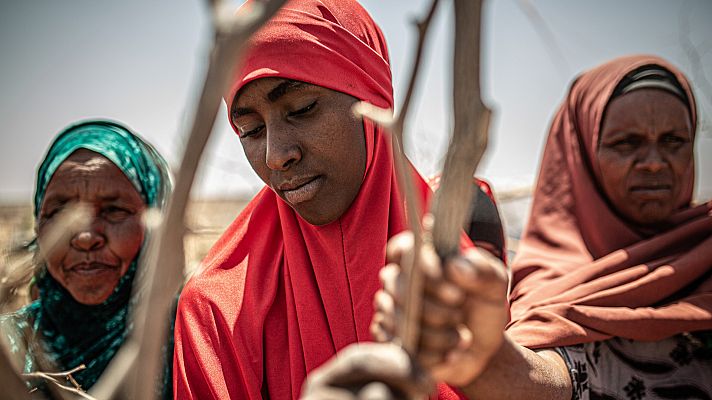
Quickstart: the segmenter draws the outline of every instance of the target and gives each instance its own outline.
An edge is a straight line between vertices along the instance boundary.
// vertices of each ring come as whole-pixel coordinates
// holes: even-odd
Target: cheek
[[[269,184],[269,169],[266,164],[266,150],[264,140],[257,141],[256,139],[245,139],[240,141],[245,155],[251,167],[264,183]]]
[[[628,169],[629,161],[619,155],[611,154],[610,152],[602,151],[598,153],[598,157],[599,169],[602,181],[601,183],[607,192],[616,192],[625,187],[624,182]]]
[[[674,153],[670,155],[670,161],[671,167],[678,180],[682,179],[688,171],[693,165],[693,149],[691,144],[680,149]]]
[[[107,228],[106,235],[109,241],[112,252],[121,259],[123,267],[127,268],[137,255],[143,243],[144,235],[144,228],[137,217],[119,224],[115,224]]]
[[[49,272],[57,279],[59,278],[58,274],[61,272],[62,262],[66,256],[71,247],[70,241],[71,237],[62,238],[58,243],[49,243],[47,237],[47,231],[51,230],[51,227],[46,226],[38,230],[38,245],[42,259],[43,259]]]

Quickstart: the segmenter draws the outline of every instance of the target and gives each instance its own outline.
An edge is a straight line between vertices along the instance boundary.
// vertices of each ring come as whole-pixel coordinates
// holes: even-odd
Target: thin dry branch
[[[418,258],[423,241],[423,236],[420,218],[422,206],[413,186],[413,181],[411,175],[411,167],[405,155],[404,146],[404,129],[415,87],[419,74],[426,36],[439,1],[433,0],[424,18],[420,21],[416,20],[415,25],[418,31],[418,39],[416,45],[416,49],[405,97],[397,116],[393,117],[391,110],[385,110],[367,103],[360,103],[354,108],[354,112],[358,115],[364,116],[385,127],[389,128],[392,140],[394,162],[399,187],[404,196],[408,223],[414,237],[414,254]],[[406,294],[404,321],[398,325],[401,331],[398,335],[404,348],[412,354],[416,351],[419,337],[418,329],[422,303],[423,275],[412,267],[419,261],[415,258],[408,260],[403,260],[401,266],[406,277],[409,290]]]
[[[40,378],[52,383],[57,388],[85,399],[92,400],[97,400],[84,391],[82,389],[80,384],[73,378],[72,374],[86,368],[87,367],[83,364],[69,371],[57,372],[35,372],[22,374],[24,379]],[[69,381],[74,387],[64,385],[56,378],[63,378]]]
[[[165,218],[148,252],[143,273],[140,277],[139,289],[146,291],[139,296],[139,302],[133,315],[134,330],[101,378],[91,391],[97,398],[106,399],[114,398],[141,399],[154,398],[161,364],[161,349],[166,337],[171,303],[182,282],[184,259],[183,238],[186,230],[184,224],[186,207],[197,168],[204,148],[211,133],[224,91],[229,84],[245,44],[251,35],[277,12],[286,0],[273,0],[262,2],[253,2],[251,8],[237,15],[221,1],[213,0],[208,2],[213,13],[215,33],[208,71],[177,176],[175,188],[167,209]]]

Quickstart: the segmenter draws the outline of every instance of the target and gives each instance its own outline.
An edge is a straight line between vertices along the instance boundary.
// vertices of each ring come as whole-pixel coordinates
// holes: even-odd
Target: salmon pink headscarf
[[[656,341],[684,332],[712,329],[712,201],[693,208],[691,204],[695,165],[690,165],[678,203],[679,208],[669,227],[651,236],[620,217],[610,206],[601,188],[596,152],[604,110],[619,82],[631,72],[648,65],[660,66],[671,72],[687,95],[693,127],[697,126],[693,93],[685,76],[664,60],[651,56],[631,56],[614,60],[582,74],[573,84],[552,125],[544,153],[533,201],[531,216],[512,267],[513,281],[511,296],[512,321],[508,328],[509,333],[518,343],[531,348],[546,348],[584,343],[619,337],[642,341]]]
[[[315,226],[308,223],[267,186],[252,200],[213,247],[204,262],[204,271],[189,282],[182,293],[177,314],[174,386],[177,399],[281,399],[298,398],[306,375],[349,344],[370,339],[369,327],[373,312],[373,297],[379,286],[378,271],[385,263],[385,250],[388,239],[406,228],[402,198],[396,185],[389,137],[370,121],[364,120],[367,161],[365,174],[359,193],[350,207],[338,220],[324,226]],[[353,0],[292,0],[251,39],[249,51],[227,97],[229,109],[237,91],[252,80],[268,77],[287,78],[325,87],[386,108],[393,107],[392,83],[386,44],[381,31],[364,9]],[[416,173],[416,183],[423,205],[431,195],[425,183]],[[441,394],[452,397],[455,393],[441,385]]]

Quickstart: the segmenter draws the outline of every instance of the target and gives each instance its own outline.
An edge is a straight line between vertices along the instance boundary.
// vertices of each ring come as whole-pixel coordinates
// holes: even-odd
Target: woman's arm
[[[528,399],[533,400],[544,399],[569,400],[572,396],[572,388],[569,373],[565,363],[559,354],[552,350],[533,351],[517,344],[506,336],[499,350],[492,358],[483,373],[468,384],[460,388],[471,399],[485,398],[493,400],[504,399]]]

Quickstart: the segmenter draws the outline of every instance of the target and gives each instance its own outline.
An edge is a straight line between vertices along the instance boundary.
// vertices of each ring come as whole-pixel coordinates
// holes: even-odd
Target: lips
[[[101,274],[107,272],[112,272],[119,268],[119,266],[112,265],[106,264],[99,262],[82,262],[84,263],[79,263],[72,266],[67,271],[81,276],[86,276],[88,277]]]
[[[303,177],[292,179],[279,185],[277,189],[283,196],[283,198],[293,205],[308,201],[315,197],[317,193],[321,188],[324,182],[323,176],[319,175],[320,176]]]
[[[630,192],[637,196],[641,197],[645,199],[656,199],[665,198],[669,196],[672,190],[672,185],[666,184],[661,184],[655,183],[653,184],[644,184],[634,185],[630,187]]]

